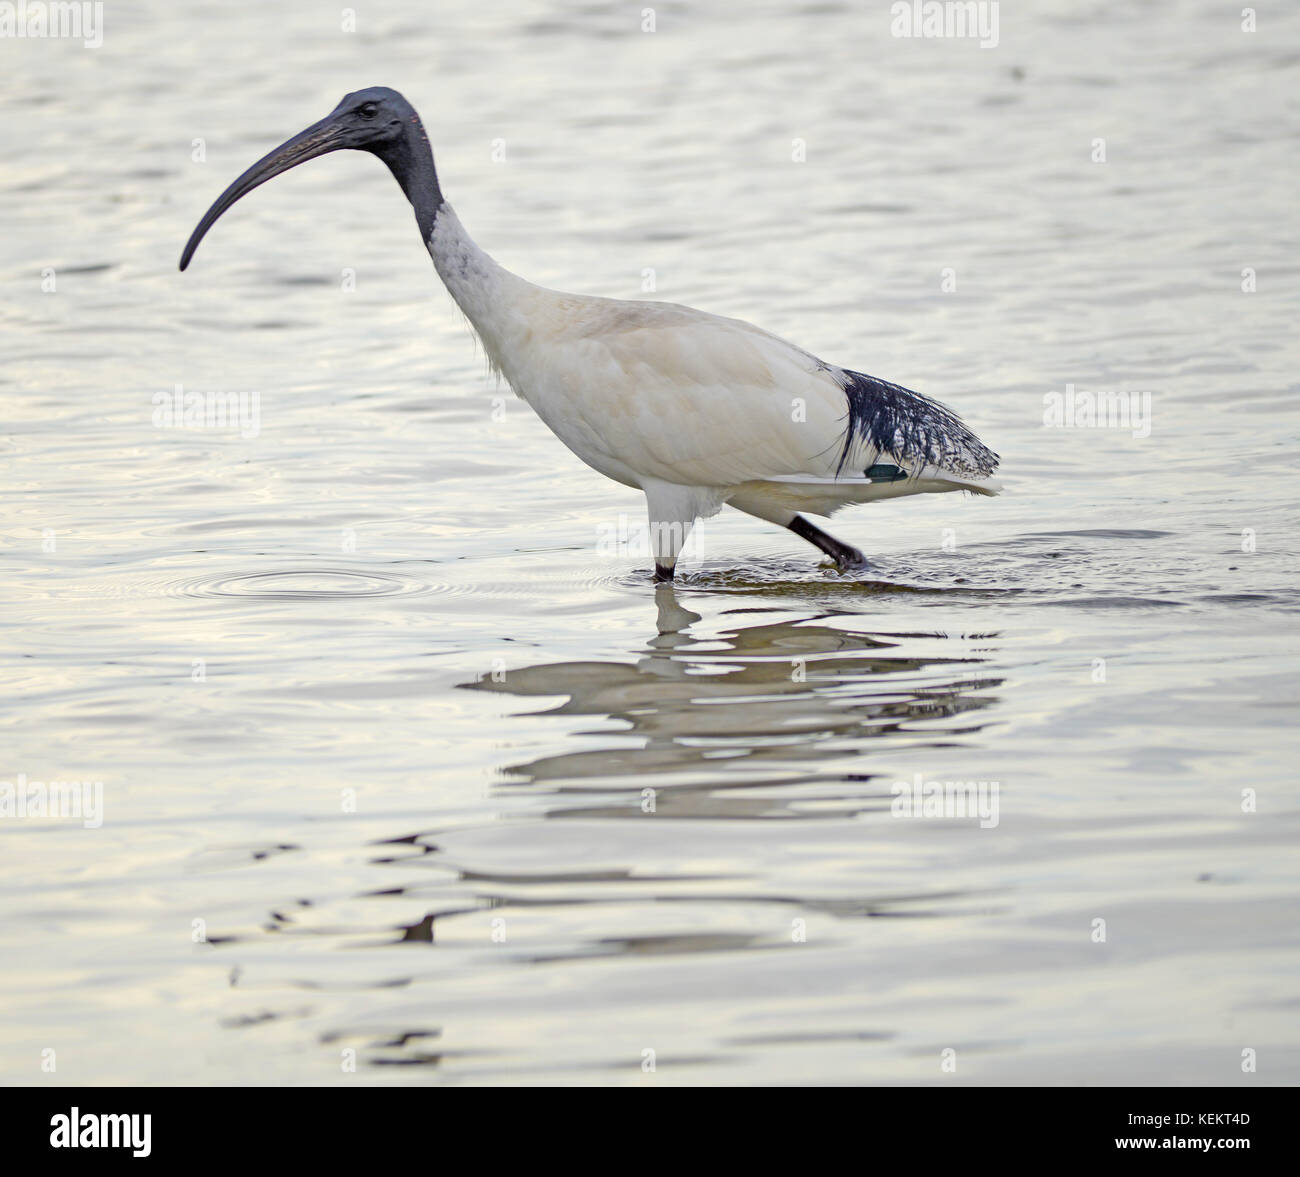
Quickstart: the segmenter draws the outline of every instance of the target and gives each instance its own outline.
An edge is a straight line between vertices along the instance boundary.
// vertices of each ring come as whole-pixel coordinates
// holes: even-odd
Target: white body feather
[[[599,473],[646,492],[652,524],[676,524],[677,549],[695,520],[716,513],[725,503],[784,526],[799,512],[828,515],[845,504],[910,494],[962,490],[994,495],[1000,487],[985,471],[921,459],[900,441],[895,447],[854,440],[844,448],[850,418],[843,371],[748,323],[673,304],[571,295],[541,288],[506,271],[475,245],[449,206],[442,205],[428,244],[437,270],[484,344],[490,362],[566,446]],[[869,479],[861,472],[878,463],[897,465],[908,477]],[[671,566],[678,552],[672,549],[661,560]]]

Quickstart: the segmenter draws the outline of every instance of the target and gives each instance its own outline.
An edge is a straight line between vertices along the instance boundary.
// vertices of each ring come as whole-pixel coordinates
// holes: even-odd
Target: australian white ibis
[[[179,268],[184,271],[202,238],[227,208],[265,181],[310,159],[342,148],[369,151],[386,163],[413,206],[419,230],[442,280],[482,340],[491,365],[574,453],[596,471],[646,494],[657,581],[671,581],[679,553],[696,519],[716,514],[724,504],[790,529],[832,558],[841,570],[864,565],[862,554],[811,524],[800,512],[827,516],[847,504],[928,492],[966,491],[995,495],[997,458],[948,408],[913,391],[821,360],[749,323],[665,302],[620,300],[556,292],[533,285],[502,268],[474,243],[440,190],[431,148],[419,115],[400,93],[373,86],[346,96],[331,114],[282,144],[235,180],[204,215],[184,249]]]

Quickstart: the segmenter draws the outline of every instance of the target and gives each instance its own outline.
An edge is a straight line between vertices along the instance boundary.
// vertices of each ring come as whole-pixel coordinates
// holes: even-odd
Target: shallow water
[[[0,40],[11,95],[0,138],[8,232],[0,237],[3,544],[3,779],[102,781],[102,824],[36,817],[0,819],[6,1009],[0,1077],[5,1083],[973,1083],[1270,1084],[1298,1082],[1295,768],[1297,226],[1294,210],[1300,11],[1270,10],[1256,35],[1215,5],[1002,5],[999,46],[891,38],[887,6],[665,5],[644,34],[639,6],[533,4],[364,12],[353,34],[312,6],[109,6],[103,46]],[[840,576],[797,538],[730,511],[702,524],[675,591],[654,589],[633,543],[643,501],[578,464],[521,404],[493,387],[390,179],[373,159],[337,154],[279,179],[226,214],[183,277],[175,259],[206,205],[252,160],[368,83],[400,88],[425,114],[448,195],[485,248],[534,281],[593,294],[658,297],[749,318],[821,355],[946,399],[1004,456],[1004,496],[925,496],[844,513],[830,529],[871,554],[866,575]],[[1043,426],[1044,395],[1065,388],[1151,393],[1149,430]],[[176,387],[260,394],[255,429],[156,427],[153,398]],[[918,781],[996,783],[997,821],[896,816],[893,785]]]

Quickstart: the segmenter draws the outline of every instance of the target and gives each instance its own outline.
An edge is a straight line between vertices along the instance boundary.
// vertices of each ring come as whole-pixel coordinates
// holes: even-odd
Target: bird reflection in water
[[[572,733],[599,746],[549,755],[502,769],[511,784],[545,787],[559,795],[581,794],[587,803],[552,810],[550,817],[635,817],[648,810],[665,817],[840,817],[889,806],[888,780],[873,786],[871,766],[845,762],[874,753],[952,745],[982,730],[976,715],[996,702],[1001,679],[983,671],[994,635],[949,635],[941,633],[874,633],[852,628],[862,615],[832,609],[793,617],[788,609],[759,611],[782,614],[781,619],[735,627],[704,639],[688,631],[701,616],[680,604],[670,584],[656,589],[659,632],[633,661],[575,661],[521,667],[460,685],[466,689],[537,698],[567,697],[542,715],[603,717],[624,723],[626,731],[582,730]]]

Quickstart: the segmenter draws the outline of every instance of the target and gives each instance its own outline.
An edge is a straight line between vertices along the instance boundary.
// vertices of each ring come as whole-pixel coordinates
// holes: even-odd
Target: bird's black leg
[[[867,560],[858,549],[840,542],[801,516],[797,515],[787,526],[790,530],[814,545],[833,560],[841,570],[866,567]]]
[[[674,579],[675,565],[666,565],[656,562],[653,580],[655,584],[662,583],[672,583]]]

